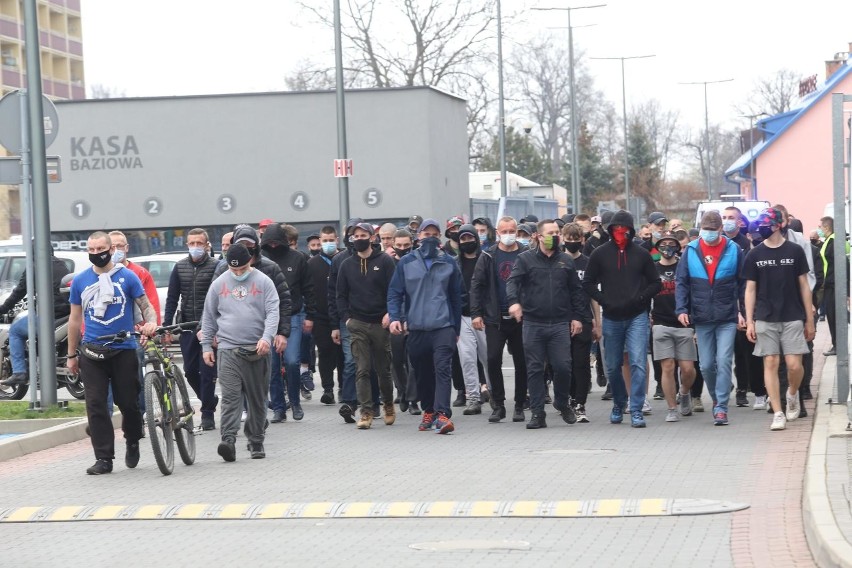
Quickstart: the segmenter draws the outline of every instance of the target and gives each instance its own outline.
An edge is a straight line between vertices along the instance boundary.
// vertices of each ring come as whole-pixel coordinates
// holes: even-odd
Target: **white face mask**
[[[503,234],[499,236],[501,244],[505,246],[511,246],[515,244],[516,240],[516,234]]]

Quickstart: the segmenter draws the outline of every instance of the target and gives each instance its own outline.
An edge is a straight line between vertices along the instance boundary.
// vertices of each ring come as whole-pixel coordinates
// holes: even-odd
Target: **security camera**
[[[525,133],[526,134],[530,134],[533,126],[531,122],[527,121],[523,123],[522,127]]]

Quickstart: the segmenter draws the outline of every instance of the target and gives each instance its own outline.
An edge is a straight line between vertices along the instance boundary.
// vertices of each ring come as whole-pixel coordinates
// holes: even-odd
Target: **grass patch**
[[[34,419],[47,418],[57,418],[80,417],[86,416],[85,402],[68,402],[68,408],[61,408],[53,407],[42,409],[42,411],[29,411],[29,401],[0,401],[0,420]]]

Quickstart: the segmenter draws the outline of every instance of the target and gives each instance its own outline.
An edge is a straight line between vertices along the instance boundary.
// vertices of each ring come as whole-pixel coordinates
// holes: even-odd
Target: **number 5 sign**
[[[334,159],[334,177],[338,178],[345,177],[349,177],[353,175],[353,160],[349,159]]]

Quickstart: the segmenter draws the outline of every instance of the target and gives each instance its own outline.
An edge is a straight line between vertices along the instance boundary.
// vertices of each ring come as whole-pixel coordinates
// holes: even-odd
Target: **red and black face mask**
[[[611,230],[612,237],[617,246],[621,249],[625,248],[629,240],[630,229],[624,226],[614,226]]]

